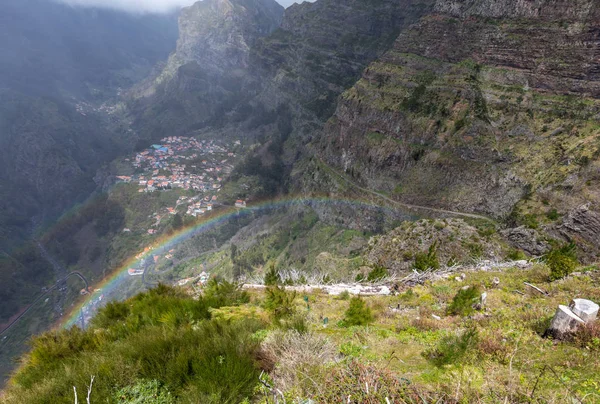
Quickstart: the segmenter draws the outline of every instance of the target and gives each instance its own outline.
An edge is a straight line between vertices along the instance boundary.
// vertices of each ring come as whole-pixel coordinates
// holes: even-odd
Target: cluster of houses
[[[203,271],[199,275],[195,277],[191,277],[179,280],[180,281],[175,282],[176,287],[177,286],[184,286],[190,283],[197,285],[195,286],[203,287],[208,281],[210,277],[210,276],[207,272]]]
[[[231,172],[233,165],[232,161],[235,156],[233,152],[211,140],[198,140],[193,138],[180,136],[172,136],[161,139],[161,144],[155,144],[143,151],[136,154],[135,159],[124,159],[130,161],[137,174],[116,176],[119,181],[128,183],[136,182],[140,185],[139,192],[151,192],[178,188],[202,192],[214,191],[220,189],[223,177]],[[235,144],[239,144],[238,140]]]
[[[192,197],[181,196],[177,202],[177,206],[182,205],[187,205],[186,214],[191,216],[196,217],[205,213],[213,210],[214,205],[218,199],[218,195],[207,195],[203,197],[200,195]]]

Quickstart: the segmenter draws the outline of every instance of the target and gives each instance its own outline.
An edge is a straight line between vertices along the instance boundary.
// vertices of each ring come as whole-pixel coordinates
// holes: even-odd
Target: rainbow
[[[382,209],[395,212],[400,210],[390,208],[369,202],[356,199],[338,199],[330,197],[286,197],[249,204],[246,208],[241,209],[228,207],[215,211],[211,216],[207,216],[201,221],[188,226],[170,235],[159,238],[153,244],[134,256],[126,260],[107,277],[95,286],[96,291],[74,307],[71,311],[58,325],[64,327],[70,327],[78,323],[83,309],[94,299],[98,299],[98,293],[107,294],[119,287],[122,283],[130,278],[127,273],[129,269],[138,267],[144,260],[160,251],[168,250],[185,240],[214,228],[235,217],[249,215],[257,212],[272,210],[283,207],[325,205],[332,207],[350,207]],[[401,212],[409,219],[413,219],[418,215]]]

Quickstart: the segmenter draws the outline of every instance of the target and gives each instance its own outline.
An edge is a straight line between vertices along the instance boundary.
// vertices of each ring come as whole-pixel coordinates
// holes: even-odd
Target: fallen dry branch
[[[546,296],[548,296],[548,293],[545,291],[534,285],[527,282],[524,282],[525,285],[532,288]]]

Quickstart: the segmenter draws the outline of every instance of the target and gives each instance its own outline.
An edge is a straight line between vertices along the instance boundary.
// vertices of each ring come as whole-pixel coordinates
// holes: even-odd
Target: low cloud
[[[107,8],[139,13],[162,13],[172,11],[182,7],[189,6],[198,0],[55,0],[55,1],[73,6],[81,6]],[[301,3],[304,0],[276,0],[285,7],[287,7],[295,2]],[[310,2],[315,0],[306,0]]]
[[[172,11],[182,7],[188,6],[196,2],[196,0],[55,0],[72,6],[83,6],[90,7],[107,8],[139,13],[163,13]]]

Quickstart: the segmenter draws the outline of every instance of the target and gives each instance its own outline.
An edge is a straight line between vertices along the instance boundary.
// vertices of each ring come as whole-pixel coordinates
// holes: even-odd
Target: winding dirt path
[[[486,221],[497,225],[496,221],[486,216],[475,214],[430,207],[428,206],[416,205],[400,202],[389,197],[382,193],[360,186],[348,178],[345,174],[341,173],[327,164],[319,157],[317,157],[320,163],[334,176],[340,179],[353,188],[360,191],[382,199],[391,204],[403,209],[417,211],[426,211],[443,214]]]

